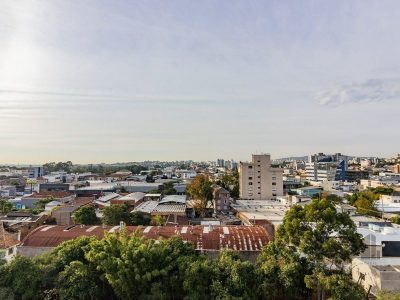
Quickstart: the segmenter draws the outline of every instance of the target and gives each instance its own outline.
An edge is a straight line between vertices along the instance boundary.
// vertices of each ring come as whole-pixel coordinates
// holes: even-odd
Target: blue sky
[[[393,155],[399,151],[400,105],[400,3],[396,1],[117,1],[24,1],[2,0],[0,8],[0,162],[23,162],[34,163],[64,160],[76,162],[102,162],[187,159],[204,160],[220,157],[246,160],[254,152],[269,152],[274,157],[323,152],[340,152],[352,155]]]

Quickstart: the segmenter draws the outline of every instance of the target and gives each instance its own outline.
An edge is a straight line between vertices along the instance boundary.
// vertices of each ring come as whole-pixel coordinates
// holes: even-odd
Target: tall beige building
[[[252,162],[240,162],[239,167],[239,173],[240,197],[241,199],[256,200],[263,200],[276,199],[277,196],[283,196],[283,177],[282,179],[283,169],[275,168],[271,168],[270,154],[262,154],[258,155],[252,154]]]

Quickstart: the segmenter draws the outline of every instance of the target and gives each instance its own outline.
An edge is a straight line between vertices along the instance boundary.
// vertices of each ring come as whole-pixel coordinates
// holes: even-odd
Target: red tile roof
[[[260,226],[127,226],[128,233],[137,230],[146,238],[154,239],[167,238],[174,236],[180,237],[184,240],[193,243],[196,250],[203,251],[201,250],[216,251],[223,249],[229,249],[239,251],[259,251],[271,240],[266,230]],[[47,225],[36,229],[26,236],[22,242],[21,246],[34,247],[55,247],[64,241],[70,240],[80,236],[94,236],[99,238],[103,237],[105,232],[118,232],[119,226],[83,226],[79,225],[73,226]]]

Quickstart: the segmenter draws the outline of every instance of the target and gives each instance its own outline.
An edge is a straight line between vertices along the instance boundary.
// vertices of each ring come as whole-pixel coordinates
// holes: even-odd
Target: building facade
[[[348,165],[348,157],[343,155],[339,153],[332,155],[326,155],[322,153],[318,153],[320,154],[310,155],[306,164],[305,169],[308,182],[309,181],[322,181],[329,180],[327,181],[340,180],[345,180],[346,173]]]
[[[252,162],[239,162],[239,174],[240,198],[250,200],[275,200],[277,196],[283,196],[283,169],[271,167],[271,163],[270,154],[252,155],[252,156]]]

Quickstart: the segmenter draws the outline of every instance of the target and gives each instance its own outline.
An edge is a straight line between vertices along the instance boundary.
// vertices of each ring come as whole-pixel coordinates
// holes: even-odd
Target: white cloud
[[[361,83],[354,83],[352,84],[339,86],[323,92],[317,96],[317,101],[322,105],[340,105],[350,103],[377,102],[391,99],[400,98],[400,79],[370,79]]]

